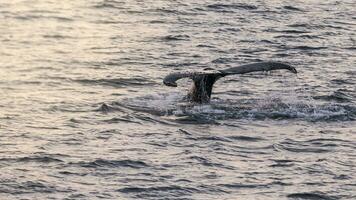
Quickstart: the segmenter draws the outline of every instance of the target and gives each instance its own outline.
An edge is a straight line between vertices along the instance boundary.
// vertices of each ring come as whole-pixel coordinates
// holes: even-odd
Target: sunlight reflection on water
[[[269,1],[264,2],[236,1],[154,1],[100,0],[56,1],[52,0],[34,1],[15,0],[0,3],[0,74],[0,90],[2,94],[0,101],[0,152],[0,199],[210,199],[214,198],[229,199],[354,199],[354,176],[356,99],[355,82],[355,33],[354,1],[295,1],[291,2]],[[176,88],[167,88],[162,83],[162,77],[173,71],[201,69],[207,67],[222,69],[247,63],[272,60],[288,63],[298,68],[298,76],[280,71],[267,74],[261,73],[227,77],[215,84],[211,104],[197,105],[185,101],[184,97],[192,81],[181,80]]]

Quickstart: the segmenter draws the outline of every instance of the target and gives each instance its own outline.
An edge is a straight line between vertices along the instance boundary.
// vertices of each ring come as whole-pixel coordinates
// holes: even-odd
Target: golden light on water
[[[45,0],[17,0],[0,2],[0,112],[0,199],[177,199],[273,199],[296,198],[325,199],[353,199],[354,167],[355,90],[353,1],[271,1],[260,2],[238,1],[152,1],[87,0],[67,1]],[[215,85],[210,103],[201,105],[189,102],[185,96],[192,81],[180,80],[177,88],[166,87],[161,81],[168,73],[189,70],[201,70],[207,67],[219,70],[254,62],[277,61],[297,67],[298,77],[285,71],[239,75],[221,78]]]

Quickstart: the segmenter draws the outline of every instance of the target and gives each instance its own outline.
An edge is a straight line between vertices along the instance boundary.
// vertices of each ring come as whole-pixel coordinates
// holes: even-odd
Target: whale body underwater
[[[208,103],[210,100],[213,87],[214,83],[221,78],[229,75],[244,74],[253,72],[264,71],[280,70],[285,69],[291,72],[296,74],[297,70],[293,67],[287,64],[276,62],[258,62],[260,63],[255,63],[243,65],[226,69],[220,70],[215,70],[211,68],[206,68],[200,71],[190,71],[178,72],[172,73],[168,75],[163,79],[163,83],[167,86],[173,87],[177,87],[176,81],[183,78],[189,78],[193,80],[193,84],[187,96],[188,101],[196,103]]]

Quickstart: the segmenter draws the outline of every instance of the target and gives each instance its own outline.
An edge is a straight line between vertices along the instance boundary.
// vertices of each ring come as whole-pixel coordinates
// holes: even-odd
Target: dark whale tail
[[[223,70],[214,70],[210,68],[205,69],[201,71],[188,72],[190,71],[172,73],[166,76],[163,81],[165,85],[173,87],[177,87],[176,81],[183,78],[189,78],[193,80],[193,86],[190,91],[188,95],[188,99],[193,102],[202,103],[206,103],[210,101],[213,86],[216,81],[220,78],[229,75],[250,73],[260,71],[270,71],[274,70],[287,69],[293,73],[297,73],[297,70],[293,67],[289,65],[281,63],[275,62],[263,62],[259,63],[254,63],[230,68]]]

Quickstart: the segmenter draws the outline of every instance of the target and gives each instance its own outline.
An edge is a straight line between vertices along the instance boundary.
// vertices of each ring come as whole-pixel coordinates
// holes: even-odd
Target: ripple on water
[[[328,95],[315,96],[314,99],[319,99],[329,101],[333,101],[337,102],[344,103],[352,102],[353,100],[353,96],[351,94],[351,91],[343,90],[339,90],[332,93]],[[336,82],[340,83],[343,81],[338,81]],[[343,83],[345,83],[344,81]],[[348,94],[349,92],[350,94]]]
[[[88,162],[83,161],[76,163],[69,163],[72,165],[78,165],[85,168],[118,168],[122,167],[127,168],[145,168],[150,167],[149,165],[142,161],[125,159],[123,160],[114,160],[100,159],[96,159],[96,160]]]
[[[42,180],[38,181],[30,181],[18,182],[14,180],[0,180],[2,187],[0,188],[0,192],[10,194],[17,195],[26,194],[37,193],[44,194],[59,193],[63,193],[72,192],[74,191],[64,186],[55,186],[49,183]]]
[[[283,10],[284,9],[292,11],[298,11],[303,12],[305,11],[301,9],[293,6],[283,6]]]
[[[349,141],[340,140],[338,139],[333,139],[318,138],[314,139],[302,141],[300,141],[289,139],[288,139],[273,145],[276,150],[293,152],[296,153],[326,153],[336,151],[337,149],[342,147],[340,143],[349,143]]]
[[[136,77],[138,78],[117,78],[109,79],[111,78],[99,79],[77,79],[73,81],[78,82],[83,84],[94,85],[96,85],[111,86],[116,88],[144,86],[152,86],[156,84],[156,83],[145,78],[140,78]]]
[[[54,163],[60,163],[64,162],[64,161],[58,158],[56,158],[52,156],[31,156],[27,157],[23,157],[7,158],[2,158],[0,159],[0,163],[20,163],[30,163],[28,162],[39,163],[45,164]]]
[[[123,2],[118,1],[114,1],[110,0],[111,1],[103,1],[94,5],[93,7],[97,9],[124,9],[125,3]]]
[[[162,38],[164,41],[181,41],[179,40],[188,41],[190,39],[189,35],[169,35]]]
[[[243,141],[254,142],[258,142],[266,139],[262,138],[263,137],[257,137],[247,136],[241,135],[239,136],[228,136],[229,139],[234,140]]]
[[[316,192],[307,192],[303,193],[293,193],[286,196],[291,199],[304,200],[334,200],[339,199],[328,195]]]
[[[235,169],[235,167],[215,162],[206,158],[204,158],[200,156],[190,156],[190,157],[186,159],[191,161],[187,162],[191,164],[196,164],[208,167],[224,169],[233,170]]]
[[[291,167],[295,165],[295,162],[298,162],[293,160],[281,159],[283,160],[279,159],[280,160],[273,159],[272,161],[275,163],[269,166],[272,167]]]
[[[242,3],[225,4],[221,3],[214,3],[216,4],[211,4],[206,6],[209,10],[219,12],[225,12],[239,10],[256,10],[258,7],[254,5]]]
[[[122,193],[129,194],[134,194],[137,198],[141,198],[154,197],[160,198],[163,196],[177,197],[188,196],[194,193],[200,193],[200,190],[194,187],[183,186],[175,185],[168,185],[163,186],[144,187],[140,187],[136,186],[136,187],[132,186],[124,187],[117,191]]]

